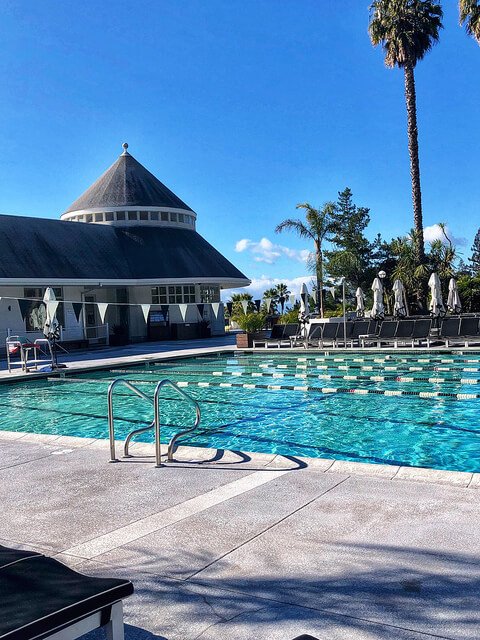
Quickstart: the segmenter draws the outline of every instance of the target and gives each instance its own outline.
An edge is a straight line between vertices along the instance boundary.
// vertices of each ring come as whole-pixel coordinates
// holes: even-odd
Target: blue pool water
[[[112,380],[122,376],[138,385],[143,392],[152,395],[157,381],[166,377],[187,386],[185,390],[199,402],[202,414],[201,430],[183,440],[184,444],[242,451],[273,452],[281,454],[480,472],[480,398],[472,397],[480,394],[480,354],[416,354],[401,352],[392,355],[358,352],[346,355],[340,352],[303,355],[296,353],[269,353],[192,358],[134,367],[0,386],[0,429],[101,438],[108,438],[107,409],[107,388]],[[115,395],[116,439],[122,439],[132,429],[152,422],[153,408],[125,388],[117,388]],[[194,412],[191,405],[177,396],[172,390],[165,389],[159,406],[162,419],[162,442],[167,442],[174,433],[194,423]],[[154,433],[147,432],[136,439],[151,442]],[[401,391],[410,395],[384,395]],[[440,394],[437,398],[418,394]],[[280,389],[263,388],[271,386],[284,387]]]

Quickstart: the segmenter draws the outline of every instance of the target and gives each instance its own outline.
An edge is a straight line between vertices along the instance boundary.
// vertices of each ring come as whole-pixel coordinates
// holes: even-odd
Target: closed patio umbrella
[[[371,287],[374,295],[373,306],[370,315],[373,319],[383,319],[385,313],[383,299],[383,286],[380,278],[376,277]]]
[[[398,279],[396,279],[393,285],[394,297],[394,316],[398,317],[402,317],[406,316],[406,310],[403,297],[404,289],[402,282]]]
[[[53,289],[49,286],[45,292],[43,299],[46,307],[46,317],[43,332],[47,339],[52,343],[55,363],[57,365],[55,342],[59,337],[60,326],[56,317],[56,311],[59,303],[56,299]]]
[[[303,332],[305,336],[307,331],[306,326],[309,321],[308,317],[309,313],[308,296],[308,289],[305,283],[302,284],[300,295],[300,309],[298,318],[299,322],[303,325]]]
[[[460,299],[456,282],[452,277],[449,282],[449,292],[447,302],[447,306],[451,313],[460,314],[462,307]]]
[[[431,275],[428,282],[431,292],[431,301],[429,306],[430,314],[434,317],[440,317],[445,315],[445,308],[442,299],[440,280],[438,274],[434,272]]]
[[[357,317],[362,317],[364,316],[365,308],[364,300],[365,298],[364,294],[361,288],[359,287],[358,287],[355,294],[356,299],[357,303],[356,309]]]

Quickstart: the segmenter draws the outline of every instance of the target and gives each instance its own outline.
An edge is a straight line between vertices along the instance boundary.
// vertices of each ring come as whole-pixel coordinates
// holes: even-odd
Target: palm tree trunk
[[[319,302],[318,302],[320,313],[320,317],[322,318],[324,317],[323,298],[323,260],[322,251],[318,247],[318,243],[316,243],[317,247],[316,265],[317,271],[317,294],[319,297]]]
[[[412,195],[414,215],[414,225],[417,236],[416,249],[418,264],[421,265],[425,263],[422,205],[419,161],[417,120],[416,107],[416,96],[414,72],[414,68],[412,63],[407,63],[404,67],[406,107],[407,107],[408,127],[409,149],[411,172],[412,190]],[[426,299],[425,285],[421,283],[417,292],[417,300],[420,310],[424,312]]]

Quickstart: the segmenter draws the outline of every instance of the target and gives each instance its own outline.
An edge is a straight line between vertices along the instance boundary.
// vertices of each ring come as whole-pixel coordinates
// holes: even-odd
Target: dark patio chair
[[[310,346],[318,346],[318,342],[322,335],[323,327],[324,325],[320,323],[316,323],[308,327],[308,332],[306,337],[298,334],[290,339],[292,347],[301,346],[307,348]]]
[[[264,338],[257,340],[253,340],[253,347],[256,347],[258,345],[263,345],[266,349],[269,344],[279,347],[280,343],[279,341],[283,338],[284,332],[286,325],[277,324],[273,326],[273,327],[269,338]]]
[[[411,337],[411,343],[412,349],[415,345],[415,341],[418,341],[418,346],[422,346],[421,345],[422,340],[425,340],[429,349],[430,345],[430,339],[431,319],[425,319],[419,319],[414,321],[414,328]]]
[[[413,343],[411,339],[414,327],[414,320],[400,320],[398,323],[394,338],[394,347],[397,348],[400,343],[404,344],[409,341]]]
[[[369,327],[370,323],[367,319],[367,321],[356,321],[353,326],[352,330],[351,339],[352,348],[355,341],[359,344],[359,337],[362,335],[367,335],[369,332]]]
[[[345,347],[352,335],[354,322],[346,322],[345,325],[343,321],[336,324],[338,324],[335,342],[335,345],[338,347],[342,343]]]
[[[108,639],[121,640],[123,636],[123,621],[122,600],[133,593],[133,586],[130,581],[121,579],[88,577],[70,569],[56,560],[35,552],[23,551],[0,546],[0,581],[2,585],[0,628],[0,639],[5,640],[46,640],[51,637],[64,640],[73,640],[99,627],[106,627]]]
[[[320,348],[323,348],[325,343],[329,343],[333,346],[335,346],[335,342],[338,328],[338,323],[334,322],[328,322],[324,323],[324,327],[321,339],[320,338],[319,344]]]
[[[440,329],[439,338],[443,340],[447,349],[451,340],[457,338],[459,334],[460,320],[459,318],[444,318]]]
[[[291,338],[294,338],[298,334],[300,326],[298,323],[291,323],[284,325],[284,331],[282,336],[280,339],[280,346],[291,346]]]
[[[470,342],[478,342],[480,337],[479,336],[479,323],[478,318],[472,317],[461,317],[460,321],[459,332],[459,338],[462,340],[460,341],[465,343],[465,347],[469,346]]]

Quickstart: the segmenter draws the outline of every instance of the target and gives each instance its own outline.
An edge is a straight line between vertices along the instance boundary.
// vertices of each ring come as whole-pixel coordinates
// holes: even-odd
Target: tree
[[[279,283],[275,288],[276,294],[276,296],[280,303],[282,315],[284,314],[285,303],[287,298],[290,293],[290,290],[289,290],[287,285],[283,283]]]
[[[467,34],[474,37],[480,45],[480,0],[460,0],[459,3],[460,21],[460,25],[465,25]]]
[[[314,266],[317,283],[317,289],[320,294],[318,297],[318,304],[321,317],[324,317],[323,304],[323,295],[321,295],[323,288],[323,257],[322,244],[331,228],[332,217],[335,211],[336,204],[332,202],[325,203],[321,209],[316,209],[306,202],[297,205],[297,209],[301,208],[306,210],[306,224],[300,220],[288,219],[279,224],[275,229],[276,233],[286,230],[290,230],[295,232],[302,238],[312,240],[315,248],[314,259]]]
[[[252,313],[256,310],[254,305],[252,301],[254,297],[249,293],[245,292],[243,293],[236,293],[232,294],[231,301],[233,303],[232,312],[232,316],[237,315],[244,313],[243,308],[242,301],[247,301],[247,313]]]
[[[262,297],[263,300],[267,299],[271,299],[269,310],[269,314],[276,314],[278,310],[277,309],[277,305],[279,301],[278,298],[278,292],[276,287],[273,287],[264,291]],[[264,303],[265,307],[266,312],[266,303]]]
[[[374,46],[381,44],[384,52],[386,66],[392,68],[396,66],[404,69],[405,90],[408,124],[408,132],[413,204],[417,260],[419,265],[425,264],[425,257],[418,143],[418,136],[416,106],[416,95],[414,69],[418,61],[422,60],[439,38],[439,30],[443,26],[441,20],[443,13],[440,5],[430,0],[374,0],[370,6],[369,35]],[[425,307],[425,295],[424,286],[418,289],[419,307]]]
[[[351,190],[347,187],[342,192],[338,192],[338,198],[335,209],[332,215],[331,231],[332,235],[330,239],[334,245],[334,249],[330,251],[325,251],[325,257],[327,261],[326,269],[330,277],[335,281],[344,276],[347,283],[354,287],[366,285],[367,269],[370,258],[371,245],[362,233],[370,222],[369,209],[365,207],[357,207],[353,202]]]
[[[480,227],[475,235],[474,242],[472,248],[472,256],[468,259],[471,264],[471,268],[474,274],[480,275]]]

